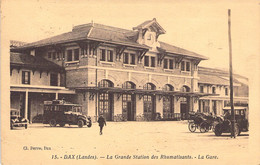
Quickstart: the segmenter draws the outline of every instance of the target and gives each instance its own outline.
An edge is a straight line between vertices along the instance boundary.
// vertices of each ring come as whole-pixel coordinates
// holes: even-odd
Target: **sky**
[[[113,0],[109,1],[67,0],[60,1],[50,0],[2,0],[1,12],[2,26],[4,39],[15,40],[27,42],[31,42],[71,31],[73,26],[93,22],[122,28],[131,29],[145,21],[156,18],[159,24],[166,30],[166,34],[160,35],[159,40],[200,54],[209,57],[209,60],[200,62],[200,66],[228,69],[229,65],[228,26],[228,9],[231,9],[231,32],[232,42],[233,68],[234,72],[246,76],[253,76],[252,70],[259,69],[258,61],[259,60],[259,35],[260,11],[258,2],[253,0],[249,2],[245,0],[229,1],[202,1],[196,0],[192,1],[162,0],[158,1],[152,0],[148,1],[124,0],[126,1]]]

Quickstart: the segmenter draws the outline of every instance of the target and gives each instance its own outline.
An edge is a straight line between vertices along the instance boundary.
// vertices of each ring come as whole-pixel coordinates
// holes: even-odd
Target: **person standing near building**
[[[105,124],[106,126],[106,122],[104,116],[103,118],[103,114],[100,114],[99,119],[98,117],[98,121],[100,129],[100,135],[102,135],[102,131]]]

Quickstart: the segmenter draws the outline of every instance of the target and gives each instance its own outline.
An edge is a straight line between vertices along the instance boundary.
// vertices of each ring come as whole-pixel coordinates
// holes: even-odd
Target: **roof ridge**
[[[136,32],[134,30],[130,30],[116,27],[106,25],[102,24],[94,23],[94,28],[103,29],[109,31],[117,32],[125,34],[126,32],[119,31],[110,29],[103,28],[101,27],[95,26],[95,24],[105,26],[103,27],[108,27],[116,29],[119,29],[130,32]]]

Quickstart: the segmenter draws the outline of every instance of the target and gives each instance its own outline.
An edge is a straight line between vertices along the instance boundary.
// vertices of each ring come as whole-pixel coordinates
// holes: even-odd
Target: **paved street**
[[[171,158],[166,160],[167,156],[186,155],[190,155],[194,161],[202,162],[211,161],[216,162],[221,160],[225,160],[233,157],[237,160],[243,159],[243,154],[248,152],[249,137],[247,132],[235,139],[231,139],[227,133],[220,137],[216,137],[213,132],[203,133],[198,132],[194,133],[189,132],[187,121],[169,121],[165,122],[108,122],[106,128],[105,126],[103,135],[99,135],[99,128],[97,122],[90,128],[78,128],[77,126],[53,127],[41,124],[31,124],[27,130],[22,129],[18,129],[8,132],[8,141],[4,141],[9,147],[14,149],[8,151],[16,155],[14,160],[15,164],[22,161],[26,156],[35,157],[35,164],[42,161],[52,163],[63,161],[63,163],[69,163],[73,160],[64,160],[64,155],[70,154],[81,155],[90,158],[96,156],[98,160],[87,159],[77,160],[79,164],[88,161],[97,161],[102,164],[102,162],[107,161],[116,163],[118,160],[114,155],[124,156],[125,160],[127,155],[131,156],[131,161],[138,163],[145,161],[145,157],[149,156],[151,163],[163,160],[167,162],[173,161],[186,163],[190,160],[175,159]],[[207,155],[211,155],[212,160],[199,160],[202,156],[206,157]],[[152,155],[158,156],[158,160],[151,161]],[[139,160],[133,159],[133,155],[139,156]],[[52,159],[57,154],[58,160]],[[111,160],[107,160],[107,157],[114,158]],[[25,146],[29,150],[23,150]],[[233,149],[233,153],[230,153],[231,149]],[[246,159],[247,154],[244,155]],[[235,155],[241,155],[238,157]]]

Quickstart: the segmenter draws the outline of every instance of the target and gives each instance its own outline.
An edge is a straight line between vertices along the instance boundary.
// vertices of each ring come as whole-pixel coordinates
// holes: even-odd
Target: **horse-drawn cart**
[[[218,122],[220,120],[219,117],[216,117],[211,114],[207,114],[198,112],[190,112],[189,115],[190,115],[190,119],[189,122],[188,127],[190,131],[191,132],[195,132],[198,128],[202,134],[203,133],[210,131],[208,130],[213,130],[214,132],[214,128],[215,126]]]

